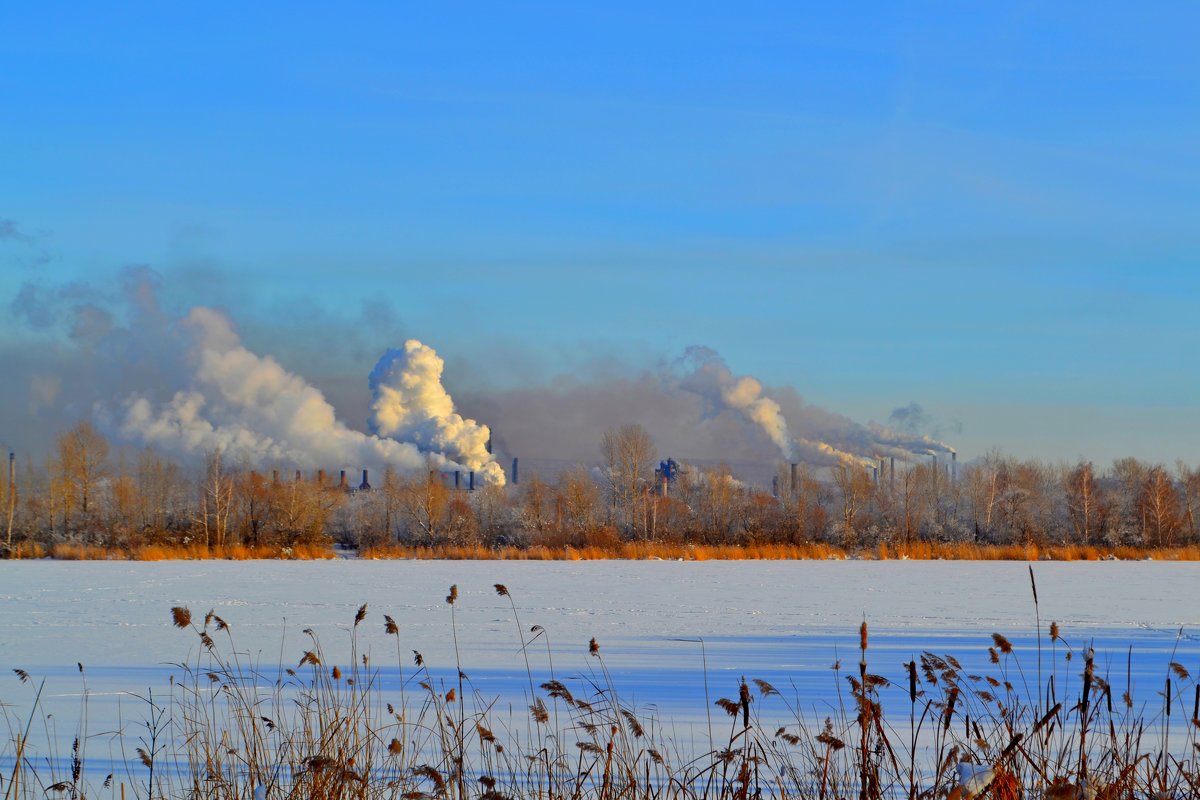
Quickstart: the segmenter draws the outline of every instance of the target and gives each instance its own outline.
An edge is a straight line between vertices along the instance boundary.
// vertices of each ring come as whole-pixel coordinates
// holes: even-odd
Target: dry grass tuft
[[[1130,691],[1114,710],[1108,678],[1095,675],[1089,647],[1083,676],[1061,650],[1048,677],[1020,665],[1020,655],[1000,633],[986,639],[992,663],[970,675],[952,654],[922,653],[890,676],[867,671],[868,630],[865,621],[858,631],[861,660],[852,675],[835,672],[835,682],[849,681],[850,694],[835,688],[809,712],[764,679],[739,679],[715,705],[729,715],[725,736],[713,733],[698,753],[668,735],[674,726],[646,713],[654,698],[639,698],[638,708],[624,702],[592,637],[578,696],[554,676],[535,684],[529,663],[529,719],[484,696],[456,660],[445,673],[431,672],[414,650],[415,672],[401,662],[400,625],[386,614],[384,633],[397,637],[395,672],[401,681],[386,680],[366,654],[363,604],[347,627],[349,659],[330,654],[330,667],[314,630],[295,668],[272,668],[245,659],[255,648],[235,645],[231,627],[210,611],[200,631],[202,644],[160,701],[157,692],[147,698],[146,723],[112,735],[118,760],[102,788],[86,785],[87,770],[58,769],[50,747],[27,742],[33,724],[6,718],[11,735],[0,744],[0,762],[6,764],[5,797],[30,800],[48,795],[117,797],[127,788],[138,798],[234,800],[304,798],[315,800],[454,800],[516,798],[563,800],[803,800],[916,798],[1131,797],[1194,796],[1200,747],[1200,689],[1182,661],[1171,657],[1161,698],[1136,707]],[[171,608],[173,625],[196,631],[188,608]],[[1195,696],[1191,719],[1177,712],[1180,698]],[[471,601],[454,586],[446,598],[452,604]],[[517,625],[522,661],[531,648]],[[24,670],[14,670],[22,685],[34,683]],[[215,641],[206,632],[215,624],[224,634]],[[61,721],[41,725],[48,736]],[[1052,640],[1066,642],[1053,623]],[[502,585],[493,586],[500,596],[512,597]]]
[[[191,612],[185,607],[173,607],[171,610],[173,625],[178,628],[184,629],[190,626],[191,622]]]

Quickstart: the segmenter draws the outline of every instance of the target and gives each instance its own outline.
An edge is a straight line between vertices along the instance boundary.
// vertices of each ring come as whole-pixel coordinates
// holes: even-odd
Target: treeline
[[[52,457],[39,464],[27,459],[0,488],[6,503],[5,554],[16,556],[85,547],[120,556],[150,547],[220,553],[239,546],[257,554],[286,556],[300,548],[325,548],[337,543],[379,553],[395,547],[567,547],[616,548],[627,542],[710,545],[827,544],[851,550],[929,542],[1007,545],[1173,548],[1199,543],[1200,471],[1179,463],[1173,469],[1127,457],[1100,471],[1092,463],[1054,464],[989,454],[950,473],[945,464],[912,463],[877,472],[850,465],[819,469],[781,465],[774,491],[743,484],[726,468],[681,468],[667,481],[654,471],[658,462],[650,435],[637,425],[625,426],[605,434],[597,465],[563,472],[551,481],[525,475],[519,485],[456,490],[453,479],[435,470],[407,474],[386,470],[369,492],[313,474],[276,470],[258,471],[211,452],[200,467],[183,467],[152,451],[117,451],[86,421],[63,434]]]

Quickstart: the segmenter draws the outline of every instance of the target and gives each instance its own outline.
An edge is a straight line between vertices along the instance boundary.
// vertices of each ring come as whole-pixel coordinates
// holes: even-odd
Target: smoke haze
[[[126,400],[118,428],[122,438],[178,455],[193,455],[220,450],[233,458],[257,464],[285,464],[306,467],[325,466],[349,467],[391,465],[403,469],[416,469],[427,463],[443,468],[454,465],[443,454],[419,449],[417,444],[370,436],[348,428],[336,418],[335,410],[318,390],[301,378],[284,370],[274,359],[247,351],[228,319],[210,308],[193,308],[179,328],[191,342],[185,353],[194,370],[190,384],[159,407],[145,396],[135,394]]]
[[[257,346],[248,345],[228,314],[207,306],[173,311],[162,309],[163,277],[146,267],[125,269],[116,286],[25,284],[15,295],[3,357],[18,391],[0,395],[0,411],[9,445],[37,454],[48,452],[56,435],[85,416],[95,419],[109,436],[134,445],[148,444],[181,457],[219,449],[234,457],[259,464],[355,468],[388,464],[401,468],[474,469],[487,481],[502,483],[505,471],[485,447],[491,434],[497,454],[583,463],[594,463],[605,430],[634,422],[651,432],[660,456],[757,464],[797,461],[823,466],[953,451],[916,429],[928,422],[918,405],[892,417],[893,426],[864,424],[805,402],[794,388],[765,386],[753,376],[736,374],[716,351],[700,344],[641,368],[608,353],[551,378],[535,377],[524,353],[507,354],[490,368],[521,375],[520,384],[480,389],[468,354],[453,363],[454,399],[443,383],[445,362],[431,347],[403,335],[401,347],[386,347],[401,328],[385,305],[370,305],[355,322],[303,312],[314,324],[289,329],[295,308],[250,317]]]

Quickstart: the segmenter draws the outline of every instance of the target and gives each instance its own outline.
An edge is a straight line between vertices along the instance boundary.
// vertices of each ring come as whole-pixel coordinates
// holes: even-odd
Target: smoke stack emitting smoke
[[[319,390],[282,368],[273,358],[256,355],[243,346],[229,319],[210,308],[194,308],[181,324],[193,342],[187,354],[193,368],[188,385],[159,408],[143,394],[128,398],[119,428],[124,437],[169,451],[191,454],[220,450],[233,459],[245,459],[252,463],[281,462],[307,467],[328,463],[342,466],[387,465],[413,470],[429,463],[440,469],[453,469],[461,464],[479,471],[486,482],[504,484],[504,471],[483,450],[489,428],[455,414],[453,402],[440,383],[442,361],[431,349],[415,341],[406,342],[404,350],[389,350],[371,374],[373,436],[349,428],[336,418],[335,411]]]
[[[185,357],[191,368],[186,385],[159,406],[143,394],[128,397],[118,429],[125,438],[186,455],[220,450],[231,458],[256,464],[287,463],[303,467],[385,465],[410,470],[431,466],[441,471],[466,471],[486,483],[503,485],[507,476],[490,449],[490,428],[460,415],[441,381],[445,363],[433,349],[413,339],[383,355],[369,375],[371,435],[351,429],[337,419],[334,408],[317,389],[267,356],[259,356],[244,347],[230,320],[215,310],[195,307],[180,324],[190,343]],[[952,454],[954,449],[927,436],[903,433],[875,423],[864,426],[847,421],[826,441],[791,434],[780,403],[765,394],[763,385],[753,376],[735,376],[720,356],[709,348],[692,346],[675,363],[676,387],[706,401],[710,417],[730,410],[768,437],[786,462],[801,461],[819,466],[847,464],[873,468],[878,458]]]
[[[408,340],[402,349],[390,349],[378,362],[368,378],[372,396],[369,425],[377,436],[412,442],[424,450],[436,451],[480,474],[487,483],[501,484],[505,482],[504,471],[490,452],[490,432],[488,427],[455,413],[453,401],[441,383],[444,362],[433,349],[415,340]]]
[[[677,367],[690,368],[690,372],[681,379],[680,387],[708,399],[714,414],[727,410],[736,411],[748,422],[756,426],[775,444],[784,460],[789,462],[802,461],[816,465],[848,464],[871,468],[882,455],[898,456],[902,458],[915,454],[954,453],[952,448],[927,436],[907,435],[873,422],[866,427],[855,425],[842,432],[841,440],[831,443],[791,435],[779,403],[763,394],[763,385],[751,376],[735,377],[719,354],[707,347],[690,346],[676,363]]]
[[[490,428],[461,415],[441,382],[443,362],[433,350],[413,340],[384,354],[371,372],[370,379],[349,401],[369,409],[369,435],[345,425],[320,390],[270,357],[257,355],[245,346],[227,316],[200,306],[176,321],[158,306],[156,291],[160,278],[148,268],[127,270],[117,295],[86,287],[89,304],[79,305],[77,288],[23,292],[13,305],[17,322],[31,330],[31,352],[40,338],[57,329],[66,345],[47,357],[14,363],[13,379],[30,386],[30,403],[46,423],[66,424],[91,410],[102,430],[121,438],[187,457],[220,450],[233,462],[309,470],[375,467],[479,474],[483,482],[502,483],[506,476],[487,446]],[[471,414],[499,424],[511,446],[500,448],[590,462],[604,429],[631,422],[644,424],[661,447],[696,458],[772,458],[821,466],[954,453],[952,448],[918,432],[929,420],[916,403],[893,412],[894,427],[860,423],[805,402],[789,387],[766,389],[754,376],[736,376],[713,349],[692,346],[676,361],[637,373],[607,368],[590,377],[567,374],[548,384],[521,386],[460,397]],[[106,326],[80,326],[79,316],[88,308],[108,319]]]

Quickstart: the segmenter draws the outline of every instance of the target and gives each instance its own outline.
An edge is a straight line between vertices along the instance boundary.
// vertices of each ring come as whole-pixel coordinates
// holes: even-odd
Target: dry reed
[[[859,626],[857,670],[843,677],[850,687],[849,701],[823,704],[834,712],[814,715],[766,680],[738,680],[734,696],[715,701],[731,718],[728,736],[696,754],[664,734],[670,725],[624,702],[595,637],[587,645],[589,667],[577,693],[553,677],[536,687],[529,661],[528,719],[478,692],[456,654],[451,687],[435,676],[414,650],[415,669],[405,670],[400,623],[383,614],[383,631],[396,639],[395,677],[376,666],[358,640],[369,609],[362,605],[348,628],[348,659],[329,655],[311,629],[297,659],[270,666],[250,658],[226,621],[211,612],[200,617],[182,606],[170,609],[170,622],[198,643],[164,697],[147,694],[138,747],[125,735],[114,747],[121,761],[106,770],[123,777],[88,786],[78,744],[96,736],[81,732],[68,775],[59,775],[53,759],[26,756],[32,746],[51,754],[53,743],[30,741],[39,702],[35,695],[29,722],[8,718],[10,734],[0,753],[9,775],[0,779],[4,800],[50,796],[197,798],[252,800],[286,798],[389,800],[537,798],[541,800],[715,800],[939,798],[1069,798],[1193,797],[1200,794],[1197,733],[1200,728],[1200,685],[1173,652],[1160,696],[1114,705],[1110,684],[1096,672],[1090,647],[1079,675],[1059,626],[1052,623],[1048,639],[1055,649],[1049,678],[1024,689],[1020,649],[999,632],[989,637],[994,656],[990,671],[972,675],[953,655],[928,652],[901,666],[895,680],[870,670],[868,623]],[[449,634],[457,641],[455,606],[472,598],[454,585],[447,594]],[[497,583],[494,593],[509,600],[525,660],[529,645],[509,589]],[[16,686],[33,688],[29,674],[18,669]],[[885,709],[886,699],[908,705],[902,712]],[[1056,699],[1056,686],[1073,692],[1073,700]],[[1183,698],[1194,699],[1188,719]]]

